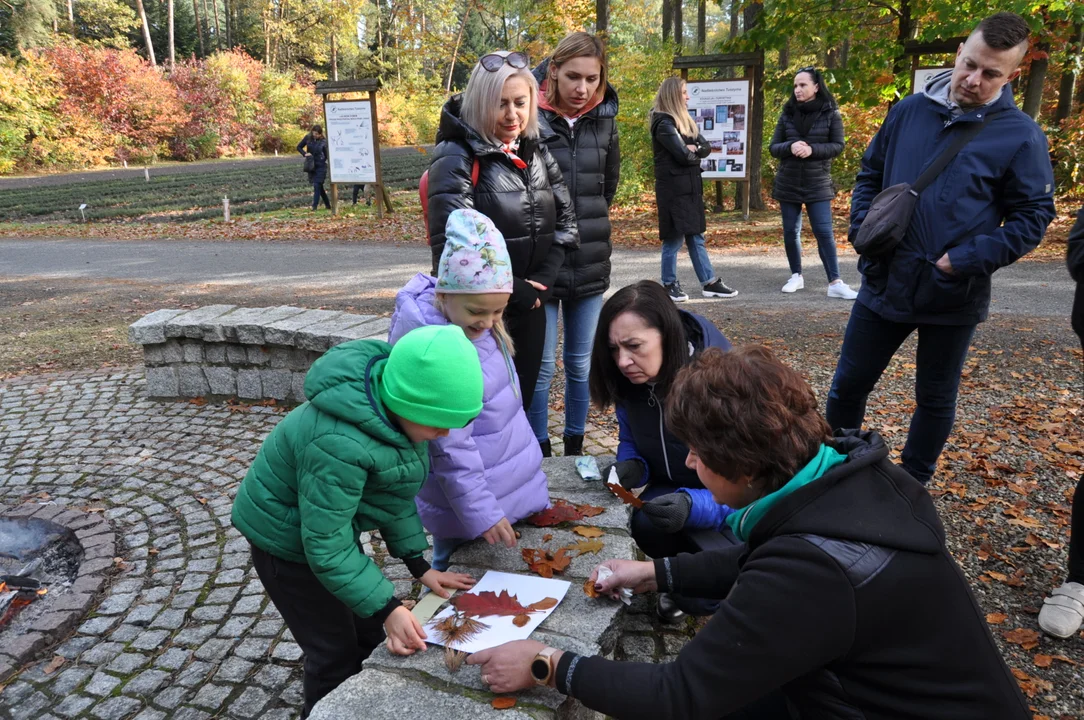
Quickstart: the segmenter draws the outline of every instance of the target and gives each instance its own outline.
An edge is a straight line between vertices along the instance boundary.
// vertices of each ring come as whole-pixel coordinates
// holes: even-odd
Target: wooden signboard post
[[[322,81],[316,83],[316,94],[323,96],[326,139],[328,143],[328,160],[333,214],[338,214],[339,204],[338,185],[370,184],[378,187],[377,212],[382,219],[385,207],[388,213],[393,212],[389,194],[382,180],[377,105],[377,91],[381,81],[374,79]]]

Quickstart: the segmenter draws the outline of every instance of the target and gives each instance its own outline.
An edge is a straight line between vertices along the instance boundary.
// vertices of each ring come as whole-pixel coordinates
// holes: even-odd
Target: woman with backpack
[[[541,138],[560,167],[575,206],[580,239],[579,249],[567,253],[550,300],[545,306],[547,321],[541,368],[528,416],[545,458],[552,454],[548,428],[549,393],[556,365],[559,311],[563,318],[563,353],[565,377],[563,451],[565,456],[582,454],[586,419],[590,401],[588,383],[592,344],[604,294],[610,281],[611,227],[609,212],[620,178],[620,154],[616,116],[618,109],[618,94],[607,82],[607,69],[604,46],[598,38],[585,32],[574,32],[562,39],[551,56],[533,71],[539,86],[539,122]]]
[[[321,126],[317,124],[312,126],[310,133],[305,135],[295,149],[305,158],[305,170],[313,187],[313,195],[312,210],[316,211],[322,199],[327,209],[331,209],[330,201],[323,184],[327,174],[328,150],[328,145]]]
[[[661,279],[672,301],[681,302],[688,300],[677,278],[677,255],[683,244],[687,246],[704,297],[734,298],[738,292],[725,285],[714,272],[704,244],[706,226],[701,161],[711,153],[710,146],[687,111],[688,98],[686,80],[673,76],[664,80],[658,90],[650,116],[650,124],[654,157],[655,189],[660,237],[662,241]]]
[[[819,70],[810,66],[799,70],[795,77],[793,94],[784,106],[770,144],[770,153],[781,161],[773,183],[773,197],[779,202],[783,222],[784,240],[791,276],[782,288],[782,293],[793,293],[805,287],[802,272],[800,235],[802,207],[804,203],[816,239],[821,260],[829,282],[827,297],[848,300],[856,299],[857,293],[840,279],[832,221],[831,202],[836,193],[831,174],[832,159],[842,152],[844,145],[844,130],[836,102],[830,93]]]
[[[561,170],[539,135],[537,83],[530,70],[528,57],[522,52],[497,51],[483,56],[472,70],[465,92],[449,99],[442,111],[434,157],[427,174],[427,222],[435,274],[444,247],[446,223],[455,209],[473,208],[489,217],[505,239],[512,266],[513,290],[503,319],[516,349],[515,362],[524,408],[530,408],[539,372],[546,333],[546,313],[543,306],[549,301],[567,251],[576,249],[579,238],[575,210]]]

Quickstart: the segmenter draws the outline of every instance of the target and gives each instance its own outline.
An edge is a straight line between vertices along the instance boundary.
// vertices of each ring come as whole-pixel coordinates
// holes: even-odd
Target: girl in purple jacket
[[[453,324],[461,327],[478,351],[484,378],[483,409],[472,423],[430,443],[431,475],[415,500],[424,525],[433,535],[433,568],[446,570],[455,547],[482,536],[491,544],[501,542],[510,548],[517,544],[512,524],[549,506],[547,480],[541,469],[542,454],[524,411],[512,357],[514,348],[501,319],[512,292],[511,264],[503,237],[488,217],[472,209],[452,211],[447,223],[445,245],[439,262],[437,278],[419,273],[398,293],[389,338],[391,344],[410,331],[424,325]]]

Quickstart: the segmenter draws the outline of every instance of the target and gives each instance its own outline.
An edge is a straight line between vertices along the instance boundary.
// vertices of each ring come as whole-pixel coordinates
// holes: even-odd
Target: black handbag
[[[968,123],[965,129],[960,130],[952,144],[932,162],[913,184],[901,183],[888,187],[875,196],[866,215],[852,240],[852,245],[858,254],[871,258],[880,258],[891,254],[903,239],[910,223],[919,194],[944,170],[951,161],[981,130],[989,118],[989,113],[983,120]]]
[[[303,172],[310,174],[315,171],[315,157],[310,154],[304,158]]]

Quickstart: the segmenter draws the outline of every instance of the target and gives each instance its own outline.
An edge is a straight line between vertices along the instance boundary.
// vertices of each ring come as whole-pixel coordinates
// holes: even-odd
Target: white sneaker
[[[804,280],[802,275],[798,273],[794,273],[782,288],[782,293],[793,293],[800,289],[804,289]]]
[[[853,300],[857,298],[858,293],[845,283],[842,281],[829,285],[827,291],[828,298],[835,298],[847,300]]]
[[[1043,631],[1055,637],[1066,639],[1074,636],[1084,623],[1084,585],[1074,582],[1067,582],[1053,591],[1050,596],[1045,599],[1038,618],[1038,624]]]

